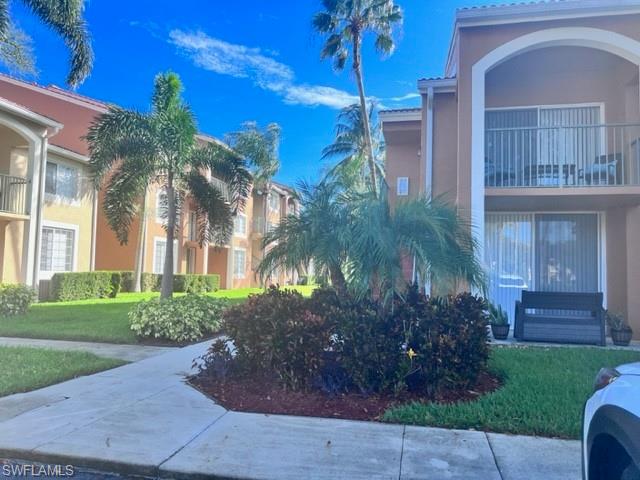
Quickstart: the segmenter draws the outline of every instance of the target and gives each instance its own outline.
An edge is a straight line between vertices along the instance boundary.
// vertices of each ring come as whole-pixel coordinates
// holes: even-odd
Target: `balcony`
[[[490,188],[519,188],[523,187],[546,188],[615,186],[640,186],[640,124],[600,124],[589,125],[538,127],[494,128],[485,129],[485,187]]]
[[[270,232],[277,227],[277,223],[266,221],[264,217],[254,217],[252,225],[252,235],[256,237],[261,237]]]
[[[27,178],[0,174],[0,215],[6,214],[23,216],[28,215],[27,202]]]

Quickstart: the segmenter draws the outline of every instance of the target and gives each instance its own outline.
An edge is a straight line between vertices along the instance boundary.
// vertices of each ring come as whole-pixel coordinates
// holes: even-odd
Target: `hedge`
[[[105,298],[111,296],[114,292],[114,288],[112,282],[112,272],[67,272],[63,273],[55,273],[51,280],[50,299],[56,301],[62,301],[79,300],[95,298]]]
[[[133,288],[133,271],[99,271],[95,272],[67,272],[53,274],[49,300],[58,301],[80,300],[84,299],[114,297],[121,292],[131,292]],[[208,275],[186,274],[174,274],[174,292],[199,293],[205,293],[215,291],[220,288],[220,276],[216,274]],[[143,272],[141,282],[142,291],[160,291],[162,275]]]

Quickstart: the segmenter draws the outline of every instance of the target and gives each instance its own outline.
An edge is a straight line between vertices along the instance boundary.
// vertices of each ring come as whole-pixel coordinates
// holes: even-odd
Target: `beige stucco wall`
[[[456,188],[457,166],[457,101],[455,93],[442,93],[434,95],[434,132],[433,155],[433,196],[441,196],[450,201],[455,201],[457,194]]]
[[[74,167],[79,170],[79,193],[77,201],[70,201],[45,195],[43,206],[43,227],[49,223],[60,224],[61,228],[66,225],[78,227],[78,237],[76,241],[77,255],[76,271],[89,271],[91,267],[91,248],[93,205],[93,189],[89,177],[89,169],[87,164],[68,159],[49,152],[48,159],[54,162]]]

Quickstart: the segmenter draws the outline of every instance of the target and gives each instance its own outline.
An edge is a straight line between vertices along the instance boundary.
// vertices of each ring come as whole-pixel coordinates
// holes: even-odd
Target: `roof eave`
[[[457,88],[457,78],[443,78],[441,79],[422,79],[418,80],[418,89],[421,94],[428,94],[429,89],[433,89],[434,93],[446,93],[455,92]]]

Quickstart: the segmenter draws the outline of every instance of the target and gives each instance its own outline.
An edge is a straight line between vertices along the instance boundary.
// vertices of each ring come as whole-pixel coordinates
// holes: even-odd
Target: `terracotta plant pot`
[[[492,324],[491,327],[492,333],[495,339],[498,340],[506,340],[508,336],[510,328],[510,324]]]
[[[633,333],[631,329],[615,330],[611,328],[611,337],[615,346],[629,346]]]

